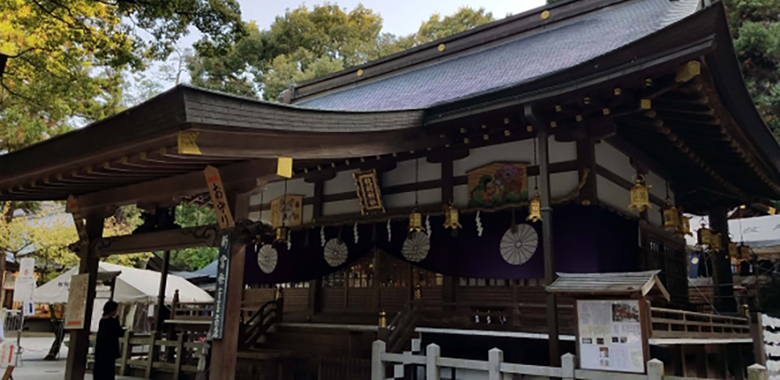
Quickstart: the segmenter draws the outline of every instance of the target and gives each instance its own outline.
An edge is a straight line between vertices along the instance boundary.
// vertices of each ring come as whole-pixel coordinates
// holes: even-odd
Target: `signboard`
[[[645,365],[639,300],[593,301],[588,300],[577,300],[578,322],[578,339],[580,362],[581,368],[586,369],[626,372],[645,373]]]
[[[215,211],[220,229],[228,229],[235,226],[233,217],[229,205],[228,205],[226,193],[218,169],[209,165],[204,169],[204,173],[214,209]]]
[[[34,291],[36,286],[36,281],[34,277],[19,276],[16,280],[14,292],[13,297],[13,302],[32,302],[33,300]]]
[[[498,162],[467,171],[468,179],[468,197],[470,206],[479,207],[496,207],[508,204],[518,203],[528,199],[528,192],[527,169],[526,164],[518,163],[508,163]]]
[[[64,329],[83,329],[85,326],[85,314],[89,281],[89,274],[84,273],[72,276],[71,278],[68,301],[65,313],[65,318]]]
[[[217,280],[214,299],[214,310],[211,327],[211,335],[212,339],[222,339],[223,335],[225,311],[228,283],[230,262],[230,258],[232,247],[232,232],[227,232],[221,236],[218,257],[218,261]]]
[[[20,261],[20,266],[19,275],[22,277],[34,277],[35,258],[22,258]]]
[[[361,214],[366,215],[370,214],[385,213],[385,208],[383,204],[380,186],[378,180],[375,168],[369,170],[353,172],[353,178],[355,182],[357,195],[361,206]]]
[[[271,201],[271,220],[272,224],[275,228],[284,226],[291,227],[299,226],[302,224],[303,208],[303,195],[287,195],[278,198]]]

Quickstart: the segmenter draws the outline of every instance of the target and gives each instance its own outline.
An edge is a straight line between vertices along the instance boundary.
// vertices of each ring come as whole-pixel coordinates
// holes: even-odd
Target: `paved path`
[[[63,380],[66,367],[67,347],[63,346],[60,353],[60,360],[54,361],[43,361],[42,359],[46,356],[54,338],[52,337],[22,337],[21,346],[25,349],[21,366],[15,369],[13,376],[15,380]],[[136,380],[136,378],[126,377],[117,377],[117,379],[128,380]],[[88,374],[85,379],[93,380],[92,376]],[[3,367],[2,371],[6,370]]]

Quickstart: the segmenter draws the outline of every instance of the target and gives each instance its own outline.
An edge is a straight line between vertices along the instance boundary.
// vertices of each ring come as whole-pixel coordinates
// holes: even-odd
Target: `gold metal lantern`
[[[663,227],[668,231],[677,232],[681,230],[681,217],[680,213],[676,207],[667,204],[669,207],[663,210],[663,217],[664,223]]]
[[[716,234],[712,234],[711,238],[710,247],[712,250],[717,252],[721,251],[722,247],[722,238],[720,233],[714,233]]]
[[[425,230],[422,224],[422,214],[415,210],[409,216],[409,232],[421,232]]]
[[[445,222],[443,226],[445,229],[449,228],[455,230],[463,227],[459,222],[459,210],[451,204],[446,207],[445,212]]]
[[[534,194],[534,198],[530,201],[529,208],[529,214],[526,220],[532,221],[534,223],[542,220],[541,211],[541,200],[538,191]]]
[[[685,235],[692,236],[692,234],[690,226],[690,219],[692,218],[684,216],[681,212],[680,216],[681,230],[680,228],[681,235]]]
[[[649,201],[649,189],[653,187],[650,185],[645,185],[645,177],[641,174],[635,177],[635,184],[630,191],[630,204],[628,207],[629,212],[633,209],[642,212],[652,209],[652,206]]]
[[[705,246],[710,246],[712,243],[712,230],[706,227],[703,226],[698,230],[697,235],[697,241],[698,245]]]
[[[281,227],[276,228],[276,235],[275,242],[278,243],[286,243],[289,231],[289,228],[284,226],[279,226]]]

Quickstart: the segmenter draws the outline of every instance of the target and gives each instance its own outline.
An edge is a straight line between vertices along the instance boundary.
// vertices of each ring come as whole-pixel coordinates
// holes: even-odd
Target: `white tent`
[[[114,301],[123,304],[148,304],[156,302],[158,294],[161,274],[154,271],[138,269],[100,262],[99,267],[99,272],[121,272],[117,278],[114,294]],[[72,276],[78,273],[78,268],[74,268],[35,289],[34,296],[34,303],[59,304],[67,303],[68,299],[70,281]],[[165,303],[172,303],[175,290],[179,290],[179,298],[181,302],[213,302],[213,298],[207,293],[188,281],[178,276],[169,274],[167,280]],[[108,298],[108,294],[103,295],[99,293],[98,298]]]
[[[759,254],[759,258],[768,259],[780,258],[780,215],[764,216],[729,220],[729,231],[732,241],[739,243],[743,242],[751,247],[752,252]],[[707,217],[695,217],[691,222],[691,226],[694,231],[694,237],[687,237],[688,245],[696,245],[695,233],[700,227],[702,221],[707,222]]]

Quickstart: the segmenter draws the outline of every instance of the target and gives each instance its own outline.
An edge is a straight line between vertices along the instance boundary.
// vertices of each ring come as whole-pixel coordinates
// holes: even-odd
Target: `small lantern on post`
[[[381,328],[386,328],[387,326],[387,321],[386,314],[385,310],[381,310],[379,314],[378,327]]]
[[[650,185],[645,185],[645,177],[640,174],[634,177],[635,181],[635,185],[630,189],[630,198],[631,202],[628,208],[629,212],[633,209],[642,212],[652,209],[652,206],[649,201],[649,189],[653,187]]]
[[[539,191],[535,191],[534,198],[530,201],[529,208],[529,214],[526,220],[532,221],[534,223],[542,220],[541,211],[541,203]]]

